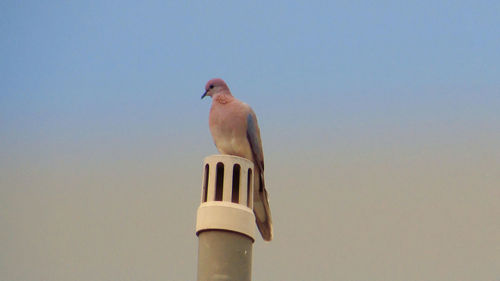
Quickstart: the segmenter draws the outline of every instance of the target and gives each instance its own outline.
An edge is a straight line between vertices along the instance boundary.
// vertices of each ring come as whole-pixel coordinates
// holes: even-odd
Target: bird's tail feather
[[[259,230],[262,236],[265,241],[271,241],[273,237],[273,233],[271,213],[268,200],[268,195],[264,185],[264,182],[262,178],[260,178],[260,187],[255,189],[254,196],[254,211],[256,219],[256,223]]]

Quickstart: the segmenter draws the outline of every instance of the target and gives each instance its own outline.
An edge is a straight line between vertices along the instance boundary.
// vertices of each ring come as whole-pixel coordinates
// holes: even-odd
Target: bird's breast
[[[219,108],[212,108],[210,114],[209,122],[211,134],[212,134],[215,144],[220,153],[225,154],[233,155],[249,159],[253,158],[250,146],[249,146],[246,134],[246,123],[244,118],[241,118],[240,114],[224,109],[220,110]]]

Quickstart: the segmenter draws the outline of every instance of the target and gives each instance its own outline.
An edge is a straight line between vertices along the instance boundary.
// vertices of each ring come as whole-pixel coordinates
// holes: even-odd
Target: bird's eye
[[[215,88],[214,87],[214,85],[212,84],[208,87],[211,89]]]

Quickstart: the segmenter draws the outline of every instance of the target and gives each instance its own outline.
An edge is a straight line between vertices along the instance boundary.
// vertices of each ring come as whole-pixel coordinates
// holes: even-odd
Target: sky
[[[208,129],[209,99],[200,100],[206,81],[219,76],[227,82],[234,96],[251,105],[258,116],[264,147],[267,180],[276,238],[269,244],[259,239],[254,243],[253,280],[455,280],[495,281],[500,279],[500,33],[499,1],[146,1],[103,1],[1,1],[0,10],[0,280],[196,280],[197,241],[194,230],[200,194],[203,157],[217,153]]]

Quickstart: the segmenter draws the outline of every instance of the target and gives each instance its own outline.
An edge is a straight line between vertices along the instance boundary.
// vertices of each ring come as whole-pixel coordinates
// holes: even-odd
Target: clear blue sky
[[[255,275],[258,280],[331,280],[332,275],[344,280],[470,280],[497,280],[500,260],[494,258],[500,230],[490,215],[500,211],[491,198],[497,198],[499,178],[493,174],[500,161],[500,1],[25,1],[1,1],[0,6],[0,192],[0,229],[11,229],[0,240],[0,279],[5,280],[80,280],[127,280],[182,280],[194,278],[196,240],[192,233],[199,183],[200,158],[216,152],[208,131],[209,99],[200,100],[206,81],[216,76],[225,79],[234,95],[254,107],[261,126],[277,239],[271,244],[256,243]],[[293,261],[292,243],[311,257]],[[318,217],[333,225],[310,234]],[[452,234],[465,229],[464,222],[476,223],[477,228],[456,237]],[[339,198],[334,205],[324,201],[326,197]],[[436,268],[443,259],[450,270]],[[302,174],[308,168],[309,172],[291,181],[288,176]],[[309,185],[309,195],[304,195],[303,185]],[[453,269],[473,265],[462,272]],[[312,219],[300,210],[309,209]],[[88,244],[77,244],[75,236]],[[415,260],[421,271],[413,270]],[[267,265],[281,259],[273,268]],[[457,250],[453,245],[468,245]]]
[[[172,111],[181,116],[196,99],[209,78],[220,76],[226,80],[237,96],[268,114],[288,114],[295,110],[314,121],[308,114],[320,110],[339,110],[348,115],[360,111],[378,116],[404,113],[412,115],[447,113],[457,110],[494,111],[498,105],[500,67],[499,4],[495,1],[407,1],[403,2],[327,1],[297,2],[281,1],[244,3],[225,1],[198,2],[184,1],[159,1],[140,3],[121,1],[24,2],[4,1],[1,5],[2,62],[0,67],[1,121],[8,126],[33,126],[45,120],[52,126],[63,126],[51,119],[70,119],[84,126],[100,118],[114,122],[131,121],[131,113],[139,114],[148,122],[161,122],[161,115],[152,115],[161,111]]]

